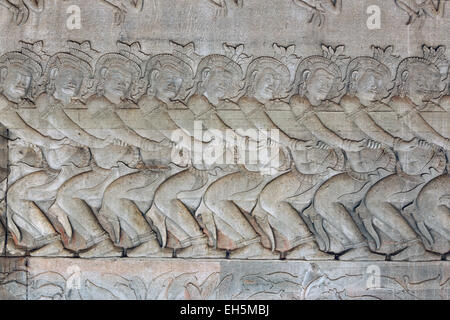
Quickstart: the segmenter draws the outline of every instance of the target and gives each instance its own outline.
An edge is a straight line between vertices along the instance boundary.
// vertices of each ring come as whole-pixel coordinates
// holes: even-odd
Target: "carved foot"
[[[123,252],[123,249],[115,246],[114,245],[110,239],[106,239],[96,245],[92,248],[78,255],[82,258],[86,258],[107,257],[121,257]]]
[[[287,253],[286,258],[288,260],[297,260],[316,261],[333,260],[335,259],[334,255],[330,254],[320,251],[316,243],[310,242],[301,245],[292,250]]]
[[[412,262],[429,261],[437,261],[441,260],[441,255],[437,254],[426,251],[421,242],[416,244],[409,247],[397,254],[391,257],[391,261],[408,261]]]
[[[222,259],[226,258],[226,251],[224,250],[216,249],[209,247],[206,243],[204,244],[192,245],[186,248],[180,249],[176,251],[176,258],[196,258],[217,259]]]
[[[63,244],[59,241],[55,241],[39,249],[35,250],[30,253],[30,256],[43,257],[73,257],[74,255],[73,253],[68,250],[64,248]]]
[[[338,259],[342,261],[383,261],[386,259],[384,255],[374,253],[370,251],[368,247],[359,247],[361,248],[352,249],[339,257]]]
[[[239,259],[262,260],[269,260],[280,259],[280,253],[275,253],[268,249],[263,247],[260,243],[254,243],[239,249],[233,250],[230,254],[230,259]]]
[[[133,258],[144,257],[173,258],[173,249],[167,248],[161,248],[159,244],[155,238],[142,244],[132,249],[127,251],[127,256]]]

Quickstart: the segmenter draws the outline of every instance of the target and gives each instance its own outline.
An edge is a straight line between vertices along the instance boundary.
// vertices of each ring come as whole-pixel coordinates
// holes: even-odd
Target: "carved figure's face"
[[[406,86],[408,90],[408,95],[414,99],[412,100],[426,102],[433,98],[436,93],[440,91],[440,75],[438,71],[433,67],[423,63],[416,63],[411,67],[409,68],[408,73],[406,80]]]
[[[19,66],[11,65],[5,72],[6,76],[5,76],[3,85],[4,93],[8,96],[14,99],[21,99],[25,97],[30,87],[32,79],[32,74],[27,70]]]
[[[314,71],[309,77],[306,82],[307,86],[307,91],[315,98],[320,101],[326,100],[333,86],[335,80],[335,76],[331,73],[324,69],[320,68]]]
[[[203,86],[208,97],[220,99],[225,99],[229,94],[230,89],[232,88],[232,84],[234,80],[231,72],[225,69],[220,67],[216,67],[209,70],[206,77],[204,79]]]
[[[357,82],[356,86],[357,92],[357,96],[361,99],[368,101],[373,101],[377,100],[383,88],[384,82],[382,74],[372,69],[367,69],[362,75]]]
[[[82,84],[83,79],[83,75],[81,71],[73,67],[69,66],[64,66],[59,69],[55,79],[55,83],[56,93],[59,96],[66,96],[73,97],[78,95]]]
[[[171,67],[167,67],[157,73],[153,80],[154,82],[154,87],[156,91],[156,96],[162,100],[169,100],[173,99],[178,96],[183,83],[184,79],[183,75],[178,71]]]
[[[281,79],[278,73],[273,69],[268,67],[263,70],[257,73],[255,80],[255,95],[260,97],[265,100],[272,100],[279,89],[281,85]]]
[[[118,97],[123,98],[127,95],[127,93],[130,89],[132,82],[132,76],[131,72],[119,67],[114,66],[107,69],[104,80],[105,80],[104,85],[105,94],[107,94]]]

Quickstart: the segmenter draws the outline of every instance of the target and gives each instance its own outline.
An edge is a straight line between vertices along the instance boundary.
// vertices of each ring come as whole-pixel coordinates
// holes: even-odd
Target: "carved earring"
[[[101,79],[98,84],[96,89],[97,95],[102,96],[105,94],[104,85],[104,81],[105,80]]]

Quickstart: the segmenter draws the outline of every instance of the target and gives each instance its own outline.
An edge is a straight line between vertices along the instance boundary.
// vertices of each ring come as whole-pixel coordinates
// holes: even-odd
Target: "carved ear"
[[[251,74],[251,76],[252,81],[255,81],[258,71],[254,70],[256,71],[252,71],[254,72]]]
[[[4,67],[0,68],[0,83],[4,83],[2,82],[6,79],[8,72],[7,67]]]
[[[358,75],[358,71],[356,70],[354,70],[351,74],[351,80],[352,82],[357,80]]]
[[[303,73],[302,77],[303,77],[304,82],[305,82],[309,79],[311,75],[311,71],[309,70],[305,70]]]
[[[160,72],[157,70],[153,70],[150,75],[150,83],[153,85],[154,82],[158,80],[160,76]]]
[[[102,78],[105,78],[108,71],[108,68],[107,67],[103,67],[100,71],[100,74]]]
[[[52,80],[56,79],[56,78],[58,74],[58,72],[59,72],[57,67],[55,67],[51,69],[50,73],[50,77]]]
[[[409,73],[406,69],[401,75],[401,78],[404,83],[408,78],[409,74]]]
[[[208,78],[210,74],[210,68],[206,68],[202,70],[202,81],[205,81],[207,78],[208,80]]]

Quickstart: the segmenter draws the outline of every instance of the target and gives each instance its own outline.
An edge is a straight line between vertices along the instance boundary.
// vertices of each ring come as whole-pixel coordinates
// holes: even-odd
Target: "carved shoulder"
[[[43,113],[49,110],[50,106],[50,102],[46,93],[39,95],[40,96],[35,99],[35,103],[37,110],[40,112],[38,113]]]
[[[93,113],[105,110],[106,109],[109,107],[111,107],[111,103],[104,97],[94,96],[90,98],[89,98],[87,102],[86,103],[87,107],[89,110],[89,112]]]
[[[257,109],[263,107],[261,103],[259,103],[256,99],[248,97],[241,97],[243,98],[239,99],[238,103],[242,111],[247,115],[251,113]]]
[[[414,107],[409,100],[409,99],[397,96],[391,99],[390,105],[393,111],[399,115],[404,115],[414,109]]]
[[[210,105],[209,102],[206,97],[198,95],[195,95],[190,98],[188,102],[188,106],[195,115],[199,115],[205,112],[209,109],[210,109]]]
[[[143,112],[144,113],[150,113],[158,108],[162,107],[163,106],[163,102],[160,101],[153,97],[149,96],[143,96],[138,102],[138,106]]]
[[[440,101],[439,100],[439,105],[445,110],[448,112],[450,112],[450,97],[449,95],[445,95],[447,96],[442,97]]]
[[[353,113],[357,111],[361,108],[361,105],[358,99],[358,98],[347,95],[341,99],[341,105],[346,113]]]
[[[298,96],[293,96],[290,101],[290,105],[293,112],[295,116],[300,117],[311,111],[312,111],[312,107],[308,100],[306,98],[296,95]]]

